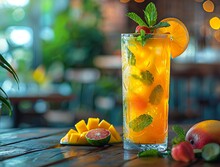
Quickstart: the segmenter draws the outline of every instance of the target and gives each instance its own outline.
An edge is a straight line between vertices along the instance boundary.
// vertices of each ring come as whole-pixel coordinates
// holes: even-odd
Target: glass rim
[[[152,38],[166,38],[170,36],[170,34],[160,33],[147,33],[152,35],[151,39]],[[121,37],[138,37],[140,34],[141,33],[121,33]]]

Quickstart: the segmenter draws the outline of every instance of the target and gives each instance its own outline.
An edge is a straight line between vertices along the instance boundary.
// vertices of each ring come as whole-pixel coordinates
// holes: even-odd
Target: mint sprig
[[[178,125],[174,125],[173,124],[172,129],[176,134],[177,136],[172,139],[172,144],[174,145],[178,144],[183,141],[185,141],[186,132],[183,130],[183,128]]]
[[[157,10],[155,5],[153,4],[155,3],[150,2],[146,7],[144,11],[144,17],[147,23],[148,27],[151,27],[156,24],[157,18]]]
[[[155,29],[163,27],[167,27],[171,25],[170,24],[166,22],[161,22],[157,23],[157,10],[155,4],[152,2],[150,2],[146,7],[144,11],[144,20],[139,16],[135,13],[133,12],[129,12],[127,15],[128,17],[134,21],[140,26],[144,26],[150,29],[150,32],[153,33]],[[140,30],[140,34],[137,38],[137,42],[138,40],[142,45],[143,47],[146,43],[147,39],[152,38],[152,33],[151,35],[144,33],[146,32],[142,30],[141,32]]]
[[[138,24],[138,25],[143,26],[147,26],[147,23],[146,25],[145,21],[142,20],[137,14],[133,12],[129,12],[127,15],[127,16]]]

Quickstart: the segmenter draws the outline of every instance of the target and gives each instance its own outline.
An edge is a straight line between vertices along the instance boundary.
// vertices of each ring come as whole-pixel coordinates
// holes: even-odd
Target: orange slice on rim
[[[166,18],[161,21],[162,22],[167,22],[171,25],[169,27],[165,27],[159,28],[155,31],[158,33],[169,33],[171,36],[171,54],[172,58],[174,58],[182,54],[186,49],[188,45],[189,41],[189,35],[188,31],[186,27],[181,21],[176,18]]]

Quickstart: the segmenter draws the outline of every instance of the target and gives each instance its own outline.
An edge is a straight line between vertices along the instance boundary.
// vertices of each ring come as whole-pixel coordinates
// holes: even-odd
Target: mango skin
[[[185,140],[190,142],[192,145],[194,149],[202,149],[204,145],[209,144],[207,143],[212,143],[212,142],[220,144],[220,121],[216,120],[204,120],[206,121],[202,121],[194,125],[190,128],[186,134]]]

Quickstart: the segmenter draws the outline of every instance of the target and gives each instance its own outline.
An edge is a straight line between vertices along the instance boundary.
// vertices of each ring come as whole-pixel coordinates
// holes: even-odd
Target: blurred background
[[[134,32],[136,24],[125,16],[127,12],[135,12],[143,17],[143,10],[150,0],[0,0],[0,52],[15,69],[20,79],[19,88],[10,76],[1,69],[0,76],[0,82],[1,86],[9,96],[13,107],[13,112],[11,117],[2,107],[0,121],[0,128],[17,127],[35,127],[40,126],[57,127],[72,126],[81,119],[87,120],[88,117],[99,117],[108,121],[115,125],[122,125],[122,102],[121,79],[120,33]],[[176,17],[184,22],[190,34],[190,42],[186,51],[180,56],[172,60],[171,71],[170,104],[169,119],[170,123],[180,122],[185,123],[190,123],[205,119],[220,119],[220,65],[220,0],[151,0],[156,4],[158,12],[158,21],[168,17]]]

